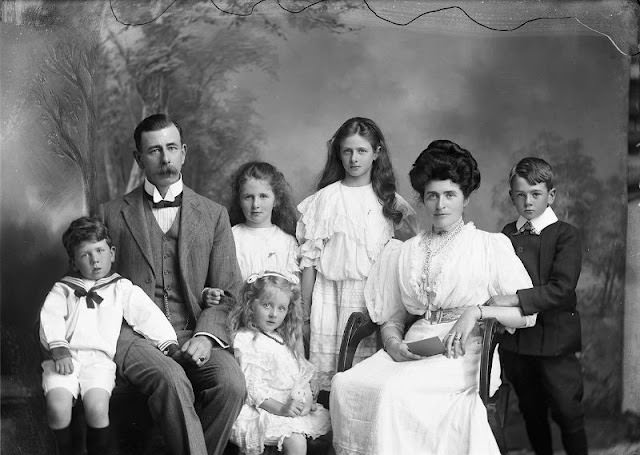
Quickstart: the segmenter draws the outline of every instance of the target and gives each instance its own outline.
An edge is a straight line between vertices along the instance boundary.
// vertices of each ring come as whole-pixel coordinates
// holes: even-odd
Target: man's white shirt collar
[[[529,221],[533,227],[532,233],[539,235],[545,228],[554,223],[558,221],[558,219],[554,212],[549,205],[542,214],[536,218]],[[528,220],[520,215],[516,223],[516,227],[519,231],[522,227]]]
[[[145,192],[153,197],[154,204],[163,200],[170,202],[174,201],[177,196],[183,192],[183,185],[182,176],[178,181],[171,185],[170,186],[164,198],[161,195],[156,187],[146,178],[144,180],[144,188]]]

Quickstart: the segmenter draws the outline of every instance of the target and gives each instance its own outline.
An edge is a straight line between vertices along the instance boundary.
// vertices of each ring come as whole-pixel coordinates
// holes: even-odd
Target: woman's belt
[[[454,308],[450,308],[444,309],[440,308],[436,309],[428,309],[424,315],[424,319],[430,322],[430,324],[438,324],[452,322],[457,320],[460,316],[468,307],[456,307]]]

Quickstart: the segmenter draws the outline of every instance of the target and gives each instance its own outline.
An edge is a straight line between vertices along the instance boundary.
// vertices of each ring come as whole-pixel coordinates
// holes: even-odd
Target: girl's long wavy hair
[[[267,162],[251,161],[240,166],[235,173],[232,180],[232,198],[231,205],[229,210],[230,222],[232,226],[247,221],[240,205],[240,194],[242,187],[249,179],[262,180],[269,184],[274,194],[275,199],[271,216],[271,222],[282,229],[285,232],[295,237],[295,233],[297,218],[297,211],[291,196],[291,189],[284,176],[276,167]]]
[[[366,139],[374,150],[379,149],[378,156],[372,165],[371,176],[373,191],[381,202],[384,216],[397,224],[401,222],[403,214],[396,206],[396,182],[386,143],[382,132],[372,119],[360,117],[354,117],[343,123],[328,142],[328,154],[325,166],[317,187],[318,190],[345,178],[345,171],[340,158],[340,151],[342,143],[345,139],[353,135],[359,135]]]
[[[269,300],[272,288],[278,289],[290,296],[288,311],[282,324],[275,330],[283,339],[285,344],[297,359],[304,355],[302,331],[303,323],[303,313],[301,303],[301,294],[299,286],[281,275],[273,272],[266,272],[252,282],[246,282],[243,288],[240,303],[234,307],[229,314],[227,323],[232,340],[239,329],[246,328],[254,331],[256,335],[261,331],[254,323],[254,304]]]

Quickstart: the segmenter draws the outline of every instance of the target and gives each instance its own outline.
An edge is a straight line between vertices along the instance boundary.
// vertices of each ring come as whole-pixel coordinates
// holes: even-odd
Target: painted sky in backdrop
[[[468,211],[480,227],[496,230],[490,207],[491,189],[496,182],[503,181],[511,165],[502,158],[508,152],[525,148],[542,132],[553,132],[565,139],[581,138],[585,153],[595,157],[600,176],[625,172],[626,136],[626,110],[628,77],[624,59],[603,37],[581,36],[534,36],[516,34],[481,37],[411,31],[381,23],[349,34],[334,35],[288,31],[288,40],[279,50],[280,63],[277,81],[256,73],[240,73],[231,83],[250,89],[256,98],[256,109],[266,134],[263,157],[280,167],[293,186],[298,200],[312,191],[313,179],[322,168],[326,155],[325,143],[344,120],[355,115],[368,116],[380,124],[389,144],[400,191],[405,196],[413,198],[407,175],[413,161],[431,140],[443,138],[454,140],[471,151],[479,162],[483,182]]]
[[[491,207],[491,189],[496,182],[503,182],[510,165],[503,157],[510,151],[524,149],[542,132],[552,132],[567,140],[581,138],[585,152],[595,158],[600,175],[625,174],[627,112],[628,62],[604,37],[587,32],[580,34],[559,32],[545,33],[542,23],[529,24],[523,32],[493,33],[468,24],[468,33],[444,32],[436,26],[400,27],[371,19],[348,22],[357,30],[338,34],[320,31],[303,32],[284,23],[283,32],[287,39],[272,39],[279,58],[275,78],[258,71],[243,71],[230,76],[229,85],[248,90],[255,99],[256,122],[265,132],[260,156],[281,168],[293,187],[296,201],[311,193],[326,156],[325,143],[342,122],[353,115],[368,116],[378,122],[387,137],[401,194],[415,202],[406,177],[413,161],[432,139],[449,138],[469,149],[479,161],[483,182],[468,209],[468,216],[484,229],[497,230]],[[2,29],[2,100],[7,109],[2,110],[3,214],[25,220],[41,219],[55,240],[64,224],[81,212],[77,171],[70,162],[47,153],[47,143],[38,143],[39,113],[27,98],[28,86],[50,37],[45,33],[8,27]],[[130,137],[134,124],[129,131],[116,132]]]

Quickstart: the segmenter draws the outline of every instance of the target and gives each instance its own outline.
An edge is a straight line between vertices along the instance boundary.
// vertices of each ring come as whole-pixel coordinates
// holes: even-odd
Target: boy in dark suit
[[[525,315],[538,313],[535,327],[517,330],[514,334],[505,333],[499,348],[505,374],[519,397],[519,406],[524,418],[529,439],[536,455],[553,454],[548,412],[560,427],[564,449],[568,455],[587,454],[587,445],[582,404],[583,388],[581,365],[576,355],[581,349],[581,330],[575,291],[581,268],[581,245],[578,231],[574,226],[558,220],[551,207],[555,197],[552,168],[545,160],[528,156],[512,168],[509,177],[511,199],[519,214],[518,220],[506,225],[502,232],[510,238],[515,250],[531,277],[534,288],[518,290],[516,299],[505,296],[495,296],[489,304],[519,306]]]

